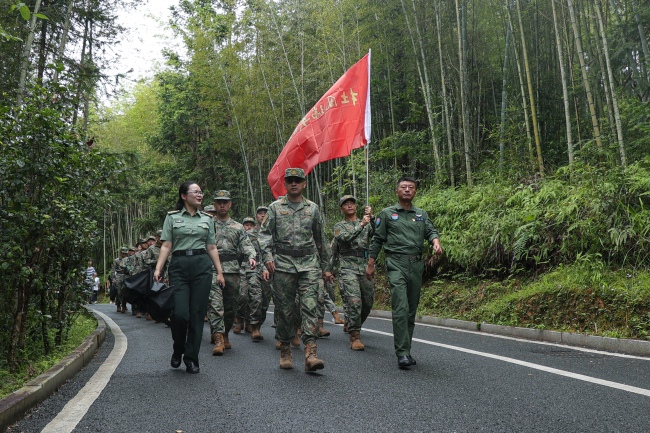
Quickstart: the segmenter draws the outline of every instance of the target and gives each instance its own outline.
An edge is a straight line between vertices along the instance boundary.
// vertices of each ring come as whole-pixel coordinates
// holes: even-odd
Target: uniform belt
[[[208,254],[207,253],[206,249],[195,249],[193,250],[189,249],[187,250],[178,250],[173,252],[171,256],[192,256],[197,255]]]
[[[284,255],[288,255],[294,257],[302,257],[316,253],[316,251],[314,248],[294,249],[290,249],[276,248],[275,253],[276,251],[276,254]]]
[[[410,261],[417,261],[421,260],[421,255],[413,255],[398,253],[388,253],[387,251],[386,256],[388,257],[392,257],[408,259]]]
[[[349,250],[351,251],[340,252],[340,256],[345,257],[357,257],[364,258],[368,257],[368,250]]]
[[[220,260],[222,262],[234,261],[235,260],[239,261],[239,255],[234,253],[229,253],[231,254],[219,254]]]

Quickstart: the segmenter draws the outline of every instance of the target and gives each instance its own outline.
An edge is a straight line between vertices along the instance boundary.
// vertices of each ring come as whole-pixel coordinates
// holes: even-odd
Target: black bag
[[[111,301],[113,301],[116,299],[118,292],[117,288],[115,284],[113,284],[110,286],[110,290],[109,295]]]
[[[153,279],[153,273],[150,268],[139,273],[126,278],[124,282],[126,287],[125,301],[131,304],[135,304],[143,301],[151,287]]]
[[[173,313],[175,302],[173,290],[165,284],[154,281],[151,287],[147,293],[146,303],[149,313],[155,321],[166,323],[168,323]]]

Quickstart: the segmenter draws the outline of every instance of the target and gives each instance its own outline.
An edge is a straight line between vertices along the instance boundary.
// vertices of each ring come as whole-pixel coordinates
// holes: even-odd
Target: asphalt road
[[[294,370],[279,370],[279,352],[275,350],[271,314],[262,329],[265,341],[253,344],[248,334],[230,336],[234,348],[221,357],[212,357],[207,324],[204,333],[200,361],[201,373],[195,376],[169,366],[172,335],[167,327],[126,314],[116,314],[112,305],[96,305],[92,307],[110,317],[121,330],[112,330],[92,363],[9,432],[40,432],[58,415],[75,432],[460,432],[650,432],[650,359],[620,356],[417,324],[412,354],[419,364],[408,370],[398,370],[392,346],[391,321],[369,317],[362,335],[367,350],[353,353],[341,326],[326,325],[333,335],[318,341],[320,357],[325,361],[325,369],[317,374],[305,374],[303,349],[293,349]],[[76,422],[64,405],[90,381],[91,385],[115,356],[117,346],[123,348],[121,332],[125,334],[128,347],[103,389],[93,384]]]

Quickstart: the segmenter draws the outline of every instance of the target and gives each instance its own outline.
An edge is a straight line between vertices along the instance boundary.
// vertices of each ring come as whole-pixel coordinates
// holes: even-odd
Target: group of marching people
[[[273,297],[273,280],[268,270],[260,261],[263,255],[257,238],[269,207],[261,206],[256,209],[255,217],[245,217],[241,224],[230,217],[232,201],[229,191],[221,190],[215,194],[212,205],[205,205],[201,212],[208,214],[212,218],[215,229],[215,238],[224,280],[223,288],[217,281],[218,272],[213,271],[205,320],[209,322],[213,347],[212,355],[223,356],[226,350],[231,348],[230,331],[236,334],[249,333],[253,341],[262,341],[261,326],[265,321],[270,302]],[[343,220],[334,227],[335,236],[329,249],[335,254],[328,254],[328,268],[336,267],[339,271],[339,284],[344,304],[344,316],[340,315],[334,300],[336,295],[333,279],[319,279],[317,283],[318,290],[317,303],[317,337],[325,337],[331,334],[324,326],[324,315],[327,310],[336,324],[344,324],[344,332],[351,334],[351,349],[356,350],[365,350],[359,334],[361,325],[368,315],[372,306],[374,297],[372,281],[354,277],[364,273],[367,247],[372,231],[370,208],[366,208],[366,213],[363,220],[356,220],[356,200],[351,194],[341,198],[340,208],[350,221]],[[150,268],[155,269],[162,244],[161,236],[163,231],[159,230],[156,235],[141,239],[135,246],[121,248],[119,257],[115,259],[109,278],[110,284],[111,300],[115,302],[117,314],[128,312],[126,279]],[[299,347],[302,330],[300,315],[300,295],[296,294],[293,304],[295,316],[293,327],[295,333],[291,340],[293,347]],[[131,304],[131,315],[152,320],[144,305]],[[282,343],[279,339],[276,343],[276,349],[281,350]],[[346,287],[350,288],[350,296],[346,296]],[[360,288],[352,279],[362,283]],[[167,264],[174,259],[170,255]]]
[[[209,322],[213,356],[223,356],[232,346],[229,333],[248,332],[255,343],[264,340],[260,331],[272,298],[274,305],[274,320],[276,347],[280,352],[280,369],[293,369],[292,348],[304,345],[305,371],[313,372],[324,368],[324,361],[318,357],[316,339],[330,335],[323,326],[325,310],[349,333],[350,348],[355,351],[364,350],[360,329],[370,313],[374,300],[374,263],[380,250],[385,247],[393,313],[395,349],[400,369],[416,365],[410,349],[422,277],[422,245],[425,240],[433,244],[435,254],[442,253],[437,233],[425,211],[410,205],[416,191],[416,181],[411,178],[400,179],[396,192],[400,203],[384,210],[375,219],[370,206],[365,206],[361,219],[357,214],[357,199],[351,195],[342,196],[338,202],[344,218],[333,227],[333,240],[327,238],[321,211],[315,203],[302,196],[307,180],[303,169],[291,168],[285,171],[284,185],[288,193],[269,205],[258,207],[254,218],[248,216],[240,223],[231,218],[232,198],[227,190],[216,191],[211,205],[203,205],[204,194],[199,185],[193,181],[184,182],[179,188],[175,209],[167,213],[162,231],[130,250],[122,249],[110,276],[118,291],[116,303],[119,314],[126,312],[124,279],[152,267],[154,281],[169,283],[174,295],[174,310],[168,323],[172,331],[173,349],[170,365],[177,369],[184,361],[188,374],[200,373],[198,357],[205,320]],[[344,318],[340,316],[334,303],[334,274],[336,274],[343,304]],[[139,317],[148,315],[142,306],[134,305],[131,312]]]

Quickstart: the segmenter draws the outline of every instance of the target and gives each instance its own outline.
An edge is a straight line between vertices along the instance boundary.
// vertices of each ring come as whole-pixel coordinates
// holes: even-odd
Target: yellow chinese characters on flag
[[[370,138],[370,93],[369,89],[370,73],[370,53],[368,53],[339,79],[301,120],[277,159],[268,176],[268,181],[275,198],[286,193],[284,182],[285,169],[293,167],[303,169],[307,175],[317,164],[329,160],[350,155],[352,150],[366,145]]]

